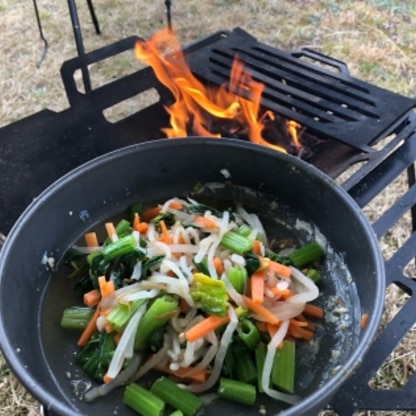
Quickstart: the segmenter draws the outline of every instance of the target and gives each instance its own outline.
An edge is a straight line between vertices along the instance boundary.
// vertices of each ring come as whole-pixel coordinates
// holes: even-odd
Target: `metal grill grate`
[[[232,32],[218,34],[203,50],[194,51],[188,55],[190,65],[193,71],[207,82],[218,84],[226,84],[229,78],[232,63],[236,54],[257,81],[262,82],[265,86],[262,103],[264,107],[290,119],[296,120],[315,134],[322,138],[341,142],[365,152],[372,152],[370,145],[398,124],[416,104],[414,100],[391,92],[351,77],[344,63],[307,49],[296,52],[287,52],[261,44],[254,38],[237,28]]]

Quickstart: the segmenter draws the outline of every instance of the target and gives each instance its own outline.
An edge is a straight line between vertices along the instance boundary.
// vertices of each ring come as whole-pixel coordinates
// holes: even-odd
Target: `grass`
[[[218,30],[241,27],[268,45],[288,49],[311,48],[345,62],[353,76],[407,96],[416,96],[416,7],[413,1],[387,0],[352,1],[294,0],[284,2],[276,0],[209,0],[202,2],[198,0],[172,0],[172,16],[175,29],[182,43],[186,44]],[[77,55],[66,1],[38,0],[45,35],[49,44],[48,55],[39,70],[35,65],[43,48],[36,25],[32,2],[24,0],[0,0],[0,17],[2,52],[0,67],[0,127],[45,108],[60,111],[69,107],[59,73],[60,66],[66,60]],[[164,0],[144,0],[138,1],[93,0],[102,31],[100,37],[95,34],[85,2],[78,2],[78,9],[86,50],[90,51],[131,35],[137,35],[147,38],[166,24]],[[372,381],[374,386],[399,387],[415,371],[414,340],[411,332],[400,344]],[[15,379],[1,357],[0,362],[0,415],[37,415],[37,404]],[[115,77],[120,77],[138,68],[140,64],[128,55],[93,68],[93,85],[101,85]],[[405,217],[380,244],[387,259],[406,239],[410,231],[410,217]],[[400,177],[397,183],[366,208],[366,215],[375,219],[403,189],[406,180]],[[406,295],[393,285],[388,289],[383,323],[388,322],[406,300]],[[379,412],[367,411],[359,414],[369,416],[379,415],[391,416],[405,413],[392,411]],[[409,265],[408,273],[414,276],[414,267]]]

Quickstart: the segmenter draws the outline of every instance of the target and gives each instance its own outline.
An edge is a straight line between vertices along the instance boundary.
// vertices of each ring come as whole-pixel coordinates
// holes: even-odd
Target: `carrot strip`
[[[248,308],[262,317],[268,322],[271,324],[277,324],[280,322],[278,318],[274,315],[266,308],[263,306],[254,302],[251,298],[245,296],[241,296],[245,304]]]
[[[169,206],[169,208],[177,210],[182,210],[183,208],[183,203],[180,201],[174,200],[170,202],[168,206]]]
[[[264,300],[264,288],[265,284],[264,279],[264,273],[263,271],[259,271],[252,274],[250,278],[250,290],[252,301],[258,304],[262,304]]]
[[[114,293],[115,289],[114,282],[110,280],[111,281],[107,281],[105,276],[100,276],[98,279],[99,286],[101,295],[103,297],[107,296],[113,293]]]
[[[178,239],[178,243],[181,244],[185,244],[186,242],[186,241],[183,235],[180,235]]]
[[[103,382],[106,384],[110,383],[112,380],[111,376],[110,378],[106,373],[103,377]]]
[[[136,230],[142,234],[144,234],[148,231],[149,225],[147,222],[140,222],[140,223],[137,228]]]
[[[305,328],[297,325],[293,325],[292,322],[289,324],[289,328],[288,333],[294,337],[295,338],[302,339],[306,339],[304,340],[308,341],[312,340],[314,333],[308,329]]]
[[[280,297],[282,300],[286,300],[287,299],[293,295],[293,293],[289,288],[283,289],[279,289],[276,287],[272,287],[271,290],[275,295]]]
[[[255,254],[261,256],[264,254],[263,251],[263,243],[259,240],[254,240],[253,243],[252,250],[253,254]]]
[[[267,268],[272,271],[278,275],[286,278],[290,278],[291,274],[291,268],[287,266],[272,260],[270,260]]]
[[[101,295],[100,290],[96,289],[93,289],[83,294],[83,301],[86,306],[91,307],[96,306],[99,302],[101,298]]]
[[[86,345],[86,344],[91,337],[95,330],[97,320],[100,314],[100,309],[101,308],[97,307],[93,315],[82,333],[77,342],[77,345],[81,347]]]
[[[142,213],[142,219],[147,222],[148,222],[160,214],[161,208],[160,206],[155,206],[155,207],[148,209]]]
[[[99,245],[96,233],[94,232],[89,232],[84,235],[84,237],[87,247],[98,247]]]
[[[267,323],[262,321],[255,321],[255,325],[260,332],[268,332]]]
[[[308,327],[308,323],[307,321],[303,321],[293,318],[291,319],[290,320],[290,324],[295,326],[307,328]]]
[[[104,296],[103,293],[104,291],[105,293],[107,281],[105,276],[103,275],[101,276],[99,276],[97,280],[98,282],[99,287],[101,295]]]
[[[288,334],[287,333],[284,339],[289,341],[296,342],[296,339],[292,336]]]
[[[204,382],[207,377],[207,373],[205,369],[193,371],[193,367],[182,367],[177,370],[170,369],[169,364],[162,365],[159,363],[153,368],[164,373],[173,375],[182,379],[187,379],[192,380],[198,382]],[[192,371],[193,372],[189,375],[186,374]]]
[[[162,219],[160,222],[162,236],[158,239],[166,244],[172,244],[173,240],[171,235],[169,234],[168,229],[164,221]]]
[[[146,233],[148,229],[148,223],[146,222],[142,222],[141,223],[139,214],[136,212],[135,214],[134,212],[133,225],[133,229],[141,233]]]
[[[112,310],[111,306],[110,308],[104,309],[101,308],[100,312],[100,316],[104,316],[104,317],[108,315]]]
[[[118,343],[119,343],[122,336],[122,333],[120,332],[116,332],[113,337],[113,339],[116,345],[118,345]]]
[[[188,342],[193,342],[200,338],[204,337],[207,334],[212,331],[229,322],[230,319],[228,315],[221,317],[214,315],[209,316],[192,327],[185,332],[185,337]]]
[[[308,316],[316,318],[321,319],[324,317],[324,311],[321,307],[314,305],[306,303],[304,308],[303,313]]]
[[[218,275],[222,275],[224,271],[224,268],[220,258],[218,257],[214,257],[213,259],[213,263],[215,268]]]
[[[304,315],[302,314],[301,314],[297,316],[293,319],[297,319],[299,321],[304,322],[308,322],[308,321]]]
[[[140,221],[140,217],[138,213],[136,212],[135,211],[133,218],[133,228],[137,230],[138,225],[139,227]]]
[[[302,315],[298,315],[295,319],[298,321],[305,322],[307,323],[307,328],[312,331],[315,331],[316,327],[313,323],[309,321],[301,314]]]
[[[267,328],[270,338],[274,338],[273,337],[279,329],[280,325],[272,325],[268,323],[267,324]],[[281,349],[283,346],[283,341],[282,341],[277,345],[277,349]],[[287,334],[286,337],[284,338],[287,338]]]
[[[279,328],[279,325],[274,324],[266,323],[266,328],[268,333],[271,339],[272,338],[276,333]]]
[[[311,322],[307,322],[307,329],[312,330],[310,331],[315,331],[316,327],[316,325]]]
[[[107,234],[111,241],[115,241],[113,240],[118,237],[117,236],[116,230],[113,223],[112,222],[108,222],[104,224],[107,232]]]
[[[105,292],[106,293],[102,296],[107,296],[115,292],[115,286],[113,281],[108,281],[106,285]]]
[[[215,228],[216,226],[216,225],[215,221],[209,218],[202,216],[196,216],[193,221],[193,223],[201,227],[206,228]]]
[[[115,327],[111,324],[107,322],[106,323],[105,321],[103,326],[105,331],[109,334],[109,333],[113,332],[114,328]]]
[[[360,328],[363,329],[366,327],[369,317],[370,316],[366,313],[365,313],[363,314],[362,315],[360,321]]]

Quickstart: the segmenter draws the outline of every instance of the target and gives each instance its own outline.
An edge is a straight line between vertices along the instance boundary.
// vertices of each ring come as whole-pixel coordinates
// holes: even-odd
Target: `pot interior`
[[[76,393],[84,389],[88,381],[73,362],[78,334],[59,328],[63,308],[79,303],[60,263],[64,252],[88,230],[119,215],[133,203],[153,204],[175,196],[186,196],[218,206],[228,206],[238,201],[249,211],[258,213],[264,224],[269,237],[290,237],[301,243],[321,238],[329,243],[318,302],[327,312],[325,319],[318,326],[316,338],[310,345],[304,344],[298,347],[297,392],[306,399],[284,413],[289,415],[314,413],[323,407],[362,358],[366,346],[374,333],[380,316],[384,289],[383,270],[377,243],[369,226],[356,206],[334,183],[311,167],[297,160],[251,144],[226,140],[186,139],[154,142],[121,150],[81,167],[59,181],[44,193],[19,220],[1,254],[1,293],[2,323],[7,341],[2,347],[10,364],[26,387],[48,407],[60,414],[103,414],[134,415],[132,411],[122,404],[122,388],[89,405],[79,400]],[[265,406],[268,414],[276,414],[287,407],[267,397],[261,397],[254,408],[216,399],[206,407],[204,414],[258,414],[260,406]],[[41,263],[45,255],[58,263],[57,272],[52,273]],[[361,331],[359,325],[361,313],[369,313],[370,319],[365,331]],[[230,173],[233,186],[225,184],[223,168]],[[191,192],[197,182],[205,185],[196,194]],[[21,318],[18,327],[12,323],[18,313]],[[3,307],[7,298],[10,306]],[[31,300],[18,302],[18,298]]]

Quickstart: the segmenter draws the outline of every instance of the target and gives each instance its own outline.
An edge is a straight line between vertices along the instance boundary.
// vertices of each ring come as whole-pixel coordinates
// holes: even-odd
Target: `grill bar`
[[[387,233],[388,230],[392,228],[397,221],[399,219],[409,210],[412,208],[416,200],[416,187],[414,184],[403,196],[396,202],[395,206],[387,210],[373,225],[376,235],[380,238]]]
[[[267,85],[264,95],[264,99],[274,103],[278,103],[285,108],[290,107],[297,109],[302,113],[310,117],[319,119],[319,121],[333,123],[343,121],[357,121],[364,115],[371,119],[380,120],[375,110],[376,104],[373,100],[369,100],[368,89],[362,92],[358,89],[354,90],[355,85],[350,82],[344,84],[335,82],[329,78],[330,71],[317,73],[305,67],[301,60],[298,65],[287,62],[274,63],[275,56],[268,56],[264,59],[260,48],[254,48],[254,52],[249,53],[237,48],[227,51],[227,57],[224,57],[224,50],[219,51],[213,50],[215,54],[211,59],[212,71],[221,77],[223,83],[228,78],[230,63],[236,55],[241,59],[254,78],[263,82]],[[319,97],[317,93],[317,86],[319,90]]]

